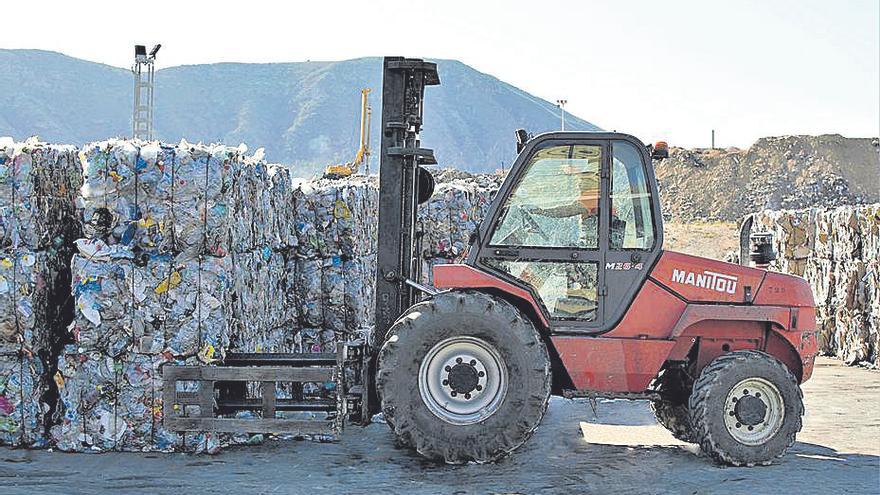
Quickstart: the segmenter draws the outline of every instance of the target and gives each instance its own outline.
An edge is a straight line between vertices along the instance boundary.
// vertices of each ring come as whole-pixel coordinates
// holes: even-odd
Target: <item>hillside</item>
[[[374,57],[336,62],[311,62],[264,64],[225,63],[164,68],[157,71],[155,127],[158,138],[174,143],[182,138],[192,141],[220,141],[232,144],[243,142],[252,147],[264,147],[271,162],[293,163],[296,174],[309,176],[329,162],[350,159],[357,147],[360,87],[372,87],[374,149],[378,147],[380,122],[381,58]],[[22,139],[35,134],[48,141],[78,144],[130,133],[132,87],[131,74],[126,70],[40,50],[0,50],[0,134]],[[423,144],[436,149],[441,164],[477,172],[494,171],[502,161],[509,165],[515,154],[513,131],[521,126],[534,133],[558,129],[558,111],[553,104],[454,60],[438,60],[442,86],[428,88]],[[573,130],[590,130],[598,127],[574,116],[567,116],[566,125]]]
[[[714,221],[735,221],[747,213],[767,208],[773,209],[870,203],[880,201],[880,158],[877,138],[846,138],[839,135],[791,136],[761,138],[746,150],[732,148],[724,150],[672,148],[669,159],[656,163],[656,174],[660,184],[664,215],[668,218],[683,221],[703,220]]]

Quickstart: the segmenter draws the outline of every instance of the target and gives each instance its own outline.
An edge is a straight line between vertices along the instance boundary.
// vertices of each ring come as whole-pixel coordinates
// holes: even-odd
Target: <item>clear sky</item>
[[[402,2],[378,1],[183,1],[48,1],[4,0],[0,41],[1,48],[41,48],[121,67],[129,67],[133,43],[162,43],[158,66],[230,61],[269,62],[336,60],[375,55],[457,59],[547,100],[568,99],[567,110],[604,128],[630,132],[647,141],[663,139],[680,146],[707,146],[714,127],[718,146],[746,146],[765,135],[837,133],[852,137],[877,136],[880,129],[880,0],[607,1],[491,1],[425,0]]]

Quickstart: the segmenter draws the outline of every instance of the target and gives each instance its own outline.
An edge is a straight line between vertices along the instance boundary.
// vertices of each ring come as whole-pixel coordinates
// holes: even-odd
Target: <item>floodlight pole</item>
[[[557,99],[556,102],[561,111],[560,116],[561,114],[561,130],[564,131],[565,129],[565,110],[564,108],[567,103],[567,99]]]
[[[134,76],[134,92],[132,122],[132,138],[146,140],[153,140],[154,79],[154,67],[156,55],[161,45],[156,44],[148,55],[144,45],[135,45],[135,61],[131,69]]]

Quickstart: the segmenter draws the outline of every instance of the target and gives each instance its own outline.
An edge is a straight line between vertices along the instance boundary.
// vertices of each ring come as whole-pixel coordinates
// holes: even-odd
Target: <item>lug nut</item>
[[[482,385],[476,385],[476,390],[478,391],[482,391],[483,388]]]
[[[735,412],[734,411],[730,411],[729,414],[731,416],[735,416]],[[445,381],[444,384],[445,386]]]
[[[470,361],[470,365],[475,366],[477,363],[477,361],[473,359],[471,360]]]
[[[444,366],[446,367],[444,368],[446,372],[450,372],[451,371],[451,367],[447,365],[448,366]]]
[[[453,391],[452,390],[451,395],[452,397],[456,397],[457,396],[457,392]]]
[[[744,395],[748,395],[749,393],[748,389],[744,389],[743,392]]]
[[[466,393],[465,395],[465,399],[469,400],[471,397],[470,393]]]
[[[449,384],[448,380],[443,380],[442,383],[443,386],[447,386]]]
[[[464,360],[460,357],[459,356],[456,360],[456,363],[461,364],[463,361]]]
[[[761,393],[760,392],[756,392],[755,395],[755,397],[759,398],[761,397]]]
[[[479,371],[478,374],[479,377],[483,377],[485,376],[485,372],[481,371]]]
[[[732,399],[732,403],[733,401],[734,403],[738,401],[738,398],[737,397],[733,397]]]
[[[751,431],[755,430],[754,429],[754,427],[750,425],[749,427],[748,425],[748,430]]]
[[[742,426],[742,424],[738,422],[737,422],[735,426],[738,428],[741,428]],[[454,392],[453,393],[454,395]]]

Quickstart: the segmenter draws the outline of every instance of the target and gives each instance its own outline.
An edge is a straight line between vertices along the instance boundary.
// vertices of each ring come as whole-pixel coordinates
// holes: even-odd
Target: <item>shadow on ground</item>
[[[349,427],[339,443],[327,444],[274,440],[262,446],[233,448],[213,457],[182,454],[68,454],[21,450],[0,450],[0,482],[4,493],[50,494],[113,491],[124,493],[154,493],[161,490],[183,493],[351,493],[461,494],[480,493],[769,493],[876,493],[880,484],[880,457],[873,455],[841,452],[820,445],[798,442],[787,455],[772,466],[751,468],[718,467],[691,445],[676,445],[670,435],[668,445],[640,445],[639,433],[622,430],[612,446],[582,436],[580,423],[597,424],[608,418],[619,424],[647,427],[654,424],[647,403],[619,401],[599,403],[597,419],[586,401],[570,401],[554,398],[542,425],[531,440],[512,456],[492,465],[445,466],[428,462],[409,450],[397,448],[388,426],[376,423],[365,428]]]

